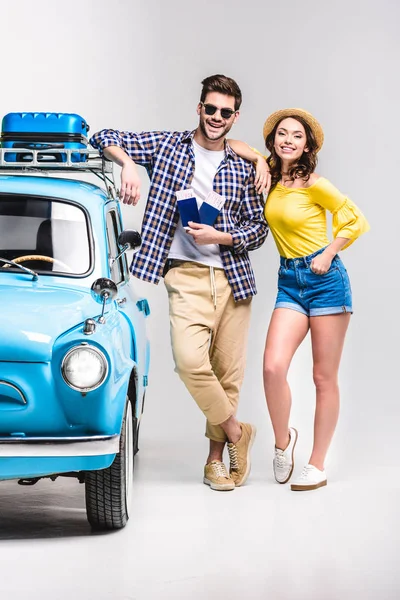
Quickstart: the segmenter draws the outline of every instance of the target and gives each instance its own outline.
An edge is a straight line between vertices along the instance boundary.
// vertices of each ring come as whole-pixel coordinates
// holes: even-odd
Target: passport
[[[183,227],[185,228],[189,227],[187,222],[192,221],[198,223],[201,222],[196,198],[194,193],[192,189],[176,191],[177,204]]]
[[[200,207],[199,211],[200,221],[202,224],[206,224],[212,226],[215,222],[222,208],[225,201],[223,197],[212,190],[206,197]]]

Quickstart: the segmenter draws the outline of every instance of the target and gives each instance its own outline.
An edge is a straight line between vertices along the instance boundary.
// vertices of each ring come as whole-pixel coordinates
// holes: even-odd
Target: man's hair
[[[205,99],[208,93],[212,92],[216,92],[234,97],[235,99],[235,110],[239,110],[242,102],[242,93],[237,83],[232,79],[221,74],[217,74],[206,78],[202,82],[203,87],[201,93],[200,102],[204,102]]]

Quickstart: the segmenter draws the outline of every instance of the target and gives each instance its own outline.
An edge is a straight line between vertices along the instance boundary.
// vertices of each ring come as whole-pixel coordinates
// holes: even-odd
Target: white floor
[[[390,461],[369,473],[368,464],[354,478],[348,469],[340,474],[334,463],[331,467],[328,486],[316,492],[295,493],[272,482],[266,438],[261,430],[255,448],[252,476],[246,486],[232,492],[218,493],[201,484],[201,466],[206,443],[202,439],[171,441],[143,438],[135,472],[135,513],[124,531],[94,536],[86,522],[83,487],[73,480],[41,481],[33,487],[22,487],[11,481],[0,485],[0,596],[2,600],[38,599],[111,600],[205,599],[338,600],[396,600],[400,597],[399,548],[399,483]],[[298,454],[300,469],[306,457],[300,443]]]
[[[262,387],[261,363],[268,316],[253,319],[246,372],[238,416],[257,425],[258,433],[253,453],[253,469],[247,485],[232,492],[215,493],[201,483],[208,442],[203,436],[204,418],[173,371],[166,306],[153,312],[151,376],[141,431],[140,449],[135,472],[134,514],[124,531],[103,535],[93,535],[85,519],[84,487],[73,480],[42,481],[33,487],[21,487],[15,482],[0,483],[0,600],[363,600],[400,600],[399,538],[400,472],[398,352],[375,351],[367,335],[374,323],[367,319],[355,318],[350,328],[341,371],[342,406],[339,424],[327,462],[328,486],[315,492],[295,493],[273,481],[271,470],[273,440]],[[308,460],[311,443],[315,394],[311,374],[311,351],[308,339],[296,355],[290,373],[293,395],[292,425],[300,429],[296,455],[297,473]]]

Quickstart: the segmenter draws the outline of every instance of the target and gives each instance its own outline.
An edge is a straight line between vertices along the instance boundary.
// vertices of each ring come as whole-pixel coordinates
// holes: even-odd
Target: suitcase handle
[[[37,158],[38,162],[62,162],[62,153],[53,152],[55,153],[38,153]],[[24,153],[19,151],[16,155],[16,162],[33,161],[33,154],[28,152]]]
[[[60,148],[64,148],[64,144],[62,143],[23,143],[19,142],[13,144],[13,148],[31,149],[36,150],[44,150],[56,148],[58,149]]]
[[[63,143],[39,143],[41,142],[22,143],[20,142],[12,144],[14,148],[38,150],[61,149],[65,147]],[[47,154],[38,154],[37,157],[38,161],[49,162],[62,162],[62,155],[58,152],[54,152],[54,154],[49,153]],[[18,162],[31,161],[33,157],[31,153],[25,153],[19,152],[16,157]]]

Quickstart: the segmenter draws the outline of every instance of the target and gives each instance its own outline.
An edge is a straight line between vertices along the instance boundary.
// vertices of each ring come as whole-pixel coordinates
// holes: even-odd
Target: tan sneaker
[[[235,489],[235,483],[228,473],[224,463],[220,461],[215,460],[210,463],[205,465],[203,482],[207,485],[209,485],[211,489],[219,491],[229,491]]]
[[[243,485],[246,481],[249,475],[251,467],[250,456],[250,451],[254,441],[256,433],[256,429],[253,425],[245,423],[240,423],[242,431],[242,435],[238,442],[234,443],[228,443],[227,446],[230,459],[230,475],[234,482],[236,487]]]

